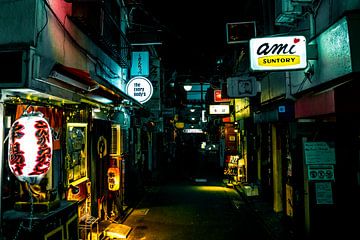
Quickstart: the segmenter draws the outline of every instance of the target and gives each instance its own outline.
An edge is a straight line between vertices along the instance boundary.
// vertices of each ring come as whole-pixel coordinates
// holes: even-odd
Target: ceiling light
[[[184,83],[183,87],[185,91],[191,91],[192,87],[191,82],[188,78]]]

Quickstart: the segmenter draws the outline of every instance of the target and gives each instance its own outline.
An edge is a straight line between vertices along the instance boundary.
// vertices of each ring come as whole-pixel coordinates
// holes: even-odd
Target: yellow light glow
[[[197,185],[196,190],[208,192],[225,192],[223,191],[227,192],[231,191],[231,190],[225,187],[221,186],[198,186]]]
[[[119,168],[115,167],[110,167],[108,170],[108,186],[109,190],[114,191],[115,191],[119,190],[120,184],[120,173]]]

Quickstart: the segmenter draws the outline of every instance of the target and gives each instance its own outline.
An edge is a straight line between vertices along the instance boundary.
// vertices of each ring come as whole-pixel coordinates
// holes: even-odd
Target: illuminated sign
[[[142,52],[132,52],[132,57],[131,72],[131,76],[149,76],[149,52],[144,51]]]
[[[228,98],[222,98],[222,93],[220,89],[215,89],[214,92],[214,102],[229,102],[232,101]]]
[[[51,129],[46,119],[42,117],[41,113],[37,114],[27,115],[21,117],[12,124],[9,134],[8,163],[11,171],[17,178],[19,181],[28,182],[32,184],[39,184],[41,180],[51,167],[53,148],[53,142]]]
[[[183,129],[183,132],[186,133],[203,133],[203,130],[201,129]]]
[[[175,125],[175,127],[179,129],[183,129],[185,125],[184,122],[176,122]]]
[[[143,103],[147,102],[152,97],[153,91],[153,87],[151,81],[144,77],[135,77],[131,79],[130,80],[126,86],[126,90],[127,94],[137,100],[138,102]]]
[[[307,64],[306,47],[306,41],[305,37],[301,36],[288,36],[284,37],[256,38],[250,40],[250,67],[252,71],[261,70],[285,70],[302,69],[306,68]]]
[[[229,105],[209,105],[209,114],[211,115],[224,114],[228,114],[230,113],[230,109]]]

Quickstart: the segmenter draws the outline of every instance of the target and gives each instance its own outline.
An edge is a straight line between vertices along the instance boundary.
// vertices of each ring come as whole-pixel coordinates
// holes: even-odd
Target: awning
[[[321,93],[312,95],[305,96],[299,99],[295,102],[295,118],[301,118],[312,117],[321,115],[325,115],[333,113],[335,113],[335,92],[332,88],[331,90]]]
[[[128,95],[124,92],[114,86],[105,79],[93,73],[88,72],[83,70],[62,65],[63,64],[55,64],[51,71],[49,75],[49,81],[53,81],[53,83],[60,84],[67,88],[79,93],[86,97],[101,103],[106,104],[119,104],[123,102],[123,100],[128,100],[134,106],[139,107],[143,107],[140,103]]]

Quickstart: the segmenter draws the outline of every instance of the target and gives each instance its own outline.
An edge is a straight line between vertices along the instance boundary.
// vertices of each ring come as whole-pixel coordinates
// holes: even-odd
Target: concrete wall
[[[42,24],[36,21],[36,13],[38,10],[38,1],[30,0],[21,0],[17,1],[0,1],[0,44],[24,44],[29,44],[33,45],[35,41],[37,25]]]
[[[10,1],[0,2],[0,44],[5,45],[13,45],[24,44],[35,48],[35,56],[39,62],[38,69],[38,75],[33,77],[46,79],[48,75],[50,67],[56,62],[71,67],[87,71],[97,72],[101,76],[107,79],[123,91],[125,88],[124,70],[111,58],[107,55],[90,39],[74,25],[68,16],[71,16],[72,10],[72,4],[65,1],[55,0],[48,0],[49,6],[47,6],[43,0],[20,0],[18,1]]]
[[[317,44],[318,51],[317,52],[318,56],[317,60],[308,60],[308,68],[303,70],[296,70],[290,71],[290,81],[288,85],[288,89],[292,95],[300,94],[304,91],[343,77],[352,73],[360,71],[360,61],[357,57],[360,53],[360,48],[358,43],[360,40],[360,34],[358,30],[360,27],[360,17],[353,12],[360,9],[360,1],[350,0],[335,1],[331,0],[319,1],[320,5],[314,5],[315,15],[314,25],[310,25],[310,14],[305,15],[299,22],[297,26],[290,31],[288,35],[300,34],[306,36],[308,43]],[[286,85],[285,73],[282,77],[280,73],[272,72],[261,81],[261,101],[263,102],[285,95]],[[309,72],[311,66],[315,72],[306,78],[305,72]],[[308,30],[304,31],[305,26]]]

